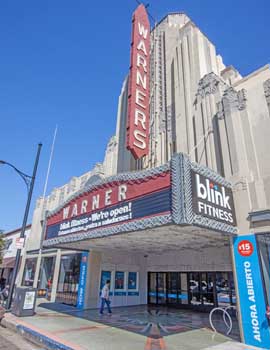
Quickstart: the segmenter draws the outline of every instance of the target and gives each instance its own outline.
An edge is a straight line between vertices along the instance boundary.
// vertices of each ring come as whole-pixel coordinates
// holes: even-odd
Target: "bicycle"
[[[229,306],[223,307],[217,307],[211,310],[210,314],[209,315],[209,322],[214,332],[217,332],[216,328],[214,327],[212,319],[213,315],[216,311],[221,311],[222,313],[223,320],[225,324],[228,329],[226,333],[226,335],[229,335],[231,333],[232,329],[232,320],[231,316],[228,311],[230,309],[232,309],[236,311],[236,319],[237,317],[237,310],[236,306],[230,305]],[[228,323],[227,321],[228,318]]]

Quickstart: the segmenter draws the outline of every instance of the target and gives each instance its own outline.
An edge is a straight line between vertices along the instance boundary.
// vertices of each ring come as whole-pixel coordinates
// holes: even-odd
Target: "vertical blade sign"
[[[139,159],[148,154],[149,146],[149,89],[150,53],[150,25],[145,7],[141,3],[133,14],[132,23],[131,61],[130,64],[129,83],[128,106],[127,137],[127,149],[131,151],[135,159]]]

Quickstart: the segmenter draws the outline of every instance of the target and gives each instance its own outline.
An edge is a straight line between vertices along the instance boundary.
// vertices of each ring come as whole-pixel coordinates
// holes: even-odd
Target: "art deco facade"
[[[35,258],[36,272],[32,285],[47,292],[46,297],[51,301],[59,301],[83,307],[97,307],[99,300],[100,287],[106,278],[112,278],[112,306],[154,303],[165,305],[171,304],[194,309],[237,304],[247,310],[248,298],[245,294],[245,284],[241,287],[239,283],[243,278],[241,255],[236,246],[242,247],[241,235],[251,234],[249,244],[258,247],[259,254],[252,254],[258,261],[255,265],[254,276],[260,279],[260,318],[265,319],[265,306],[270,303],[269,286],[269,265],[270,237],[266,234],[270,229],[270,124],[270,71],[268,65],[260,68],[243,78],[233,66],[226,66],[212,43],[184,13],[167,14],[151,31],[150,98],[150,141],[149,154],[141,160],[135,160],[126,147],[126,133],[128,109],[129,77],[125,78],[119,98],[116,128],[116,134],[109,140],[103,164],[97,164],[93,170],[79,177],[73,177],[69,183],[52,191],[48,197],[39,199],[34,212],[31,231],[27,243],[18,280],[18,284],[24,284],[28,263],[31,268]],[[63,232],[57,225],[70,228],[71,222],[62,213],[67,205],[76,212],[76,220],[85,217],[77,213],[78,206],[96,191],[104,197],[105,189],[105,207],[98,208],[97,215],[108,205],[117,185],[123,182],[127,186],[144,188],[145,192],[133,191],[134,197],[127,203],[127,209],[141,199],[136,218],[125,219],[128,223],[93,230],[89,227]],[[196,186],[182,170],[192,168],[200,173],[200,182],[208,174],[214,187],[214,180],[218,179],[217,192],[232,187],[237,226],[221,225],[218,221],[202,218],[207,227],[199,221],[190,203],[190,221],[184,218],[188,205],[181,196],[185,191],[191,193]],[[148,204],[143,204],[145,197],[158,195],[154,184],[167,177],[169,183],[164,187],[168,194],[167,201],[160,200],[155,208],[155,197],[148,197]],[[152,204],[156,211],[160,205],[167,217],[150,218],[146,212]],[[245,322],[250,317],[239,314],[241,327],[244,335]],[[148,186],[138,186],[143,182],[152,180],[153,192]],[[116,200],[109,208],[124,210]],[[80,286],[80,273],[83,269],[87,276],[83,278],[84,286]],[[80,299],[78,290],[85,290],[85,296]],[[46,211],[50,211],[48,215],[49,224],[44,223]],[[211,289],[207,296],[202,293],[206,287]],[[172,291],[172,285],[178,285],[178,291]],[[181,170],[175,164],[186,164]],[[151,226],[151,220],[161,227]],[[149,219],[150,226],[142,226]],[[195,293],[196,285],[201,294]],[[171,198],[182,198],[181,202]],[[92,215],[93,208],[86,215]],[[160,175],[163,179],[155,182]],[[252,319],[247,327],[252,327]],[[251,340],[249,344],[258,345]],[[237,230],[240,237],[235,236]]]
[[[249,230],[248,212],[270,209],[270,159],[267,151],[270,147],[270,112],[269,108],[270,72],[268,64],[243,78],[233,66],[225,66],[221,56],[216,52],[216,48],[194,23],[184,14],[177,13],[168,15],[156,25],[151,34],[151,76],[150,80],[151,90],[150,115],[151,115],[150,150],[148,157],[144,160],[135,161],[125,147],[125,133],[127,109],[128,77],[125,79],[119,99],[119,104],[116,140],[117,144],[117,172],[154,167],[168,162],[174,153],[182,152],[189,155],[190,159],[216,171],[234,184],[239,231],[245,233]]]

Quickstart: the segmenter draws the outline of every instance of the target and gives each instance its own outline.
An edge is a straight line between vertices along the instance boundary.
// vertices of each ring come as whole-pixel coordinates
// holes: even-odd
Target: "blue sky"
[[[31,221],[33,208],[37,197],[42,195],[55,124],[59,125],[48,189],[48,194],[53,188],[64,184],[73,176],[79,175],[91,169],[96,162],[103,160],[106,143],[115,130],[118,97],[123,79],[128,72],[130,40],[131,16],[137,5],[135,0],[94,1],[80,0],[40,0],[14,1],[1,1],[0,12],[0,159],[7,160],[26,173],[31,174],[38,142],[42,142],[43,146],[29,220]],[[153,17],[159,20],[169,12],[186,12],[216,46],[226,65],[233,64],[243,76],[268,63],[270,59],[270,28],[269,24],[270,6],[269,0],[233,0],[222,1],[198,0],[151,0],[149,9]],[[14,171],[8,167],[0,166],[0,229],[9,230],[19,227],[22,221],[26,199],[26,190],[22,181]]]

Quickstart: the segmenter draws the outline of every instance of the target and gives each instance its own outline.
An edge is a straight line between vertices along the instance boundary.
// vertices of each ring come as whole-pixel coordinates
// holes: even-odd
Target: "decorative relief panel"
[[[263,85],[264,85],[264,91],[266,99],[268,105],[269,113],[269,117],[270,115],[270,79],[269,79],[265,81]]]
[[[199,82],[196,97],[196,101],[194,102],[197,102],[197,98],[206,98],[204,97],[211,94],[215,94],[218,90],[218,88],[220,88],[222,93],[227,87],[227,86],[215,73],[211,72],[203,77]]]
[[[236,91],[234,88],[230,87],[224,93],[223,97],[223,101],[224,109],[237,109],[240,111],[245,109],[246,107],[247,96],[247,92],[245,89],[239,90],[241,91]]]

